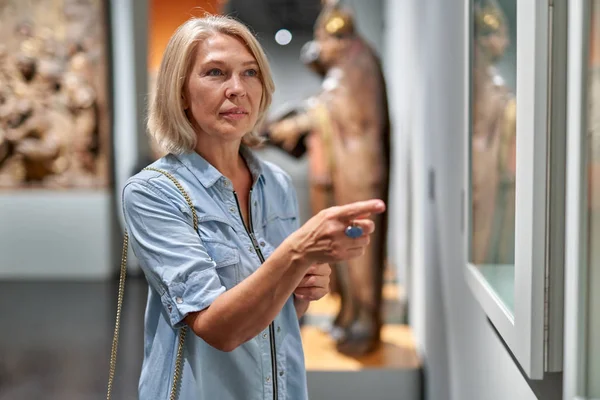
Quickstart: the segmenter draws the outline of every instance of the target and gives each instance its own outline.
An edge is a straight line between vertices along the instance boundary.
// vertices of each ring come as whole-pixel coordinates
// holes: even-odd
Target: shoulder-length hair
[[[271,102],[274,85],[270,68],[265,53],[256,38],[244,24],[230,17],[224,16],[206,16],[201,18],[191,18],[179,27],[170,39],[165,50],[157,76],[154,97],[150,104],[147,127],[150,135],[164,150],[170,153],[179,154],[193,150],[196,146],[196,133],[184,110],[183,95],[184,87],[192,68],[198,44],[217,33],[229,35],[242,41],[256,60],[263,89],[256,126],[242,138],[242,142],[248,146],[255,146],[263,142],[255,129],[263,123],[268,108]]]

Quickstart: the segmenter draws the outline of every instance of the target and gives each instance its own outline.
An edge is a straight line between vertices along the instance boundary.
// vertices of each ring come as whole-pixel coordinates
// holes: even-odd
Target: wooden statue
[[[475,3],[475,31],[473,76],[472,135],[472,225],[471,262],[477,265],[486,264],[514,264],[515,215],[516,133],[516,104],[514,96],[494,67],[495,63],[502,57],[509,43],[508,29],[504,15],[498,5],[492,0],[487,0]]]
[[[379,59],[371,48],[356,32],[351,14],[339,6],[337,1],[324,1],[314,32],[314,39],[303,47],[301,60],[323,78],[322,92],[307,101],[307,107],[267,125],[267,134],[269,141],[298,157],[307,150],[310,164],[310,194],[312,210],[315,213],[324,208],[372,198],[380,198],[387,202],[390,158],[390,128],[385,83]],[[333,323],[332,332],[340,352],[355,355],[367,354],[377,346],[380,340],[383,275],[386,249],[387,219],[386,215],[374,217],[377,229],[364,256],[341,265],[332,266],[332,290],[341,294],[341,308]]]

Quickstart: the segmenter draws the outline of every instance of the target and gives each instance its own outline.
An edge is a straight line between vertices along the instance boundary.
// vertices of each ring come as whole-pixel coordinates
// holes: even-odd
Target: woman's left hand
[[[329,292],[329,288],[331,269],[329,264],[315,264],[310,267],[302,280],[295,290],[294,292],[295,296],[301,300],[310,301],[318,300],[325,296]]]

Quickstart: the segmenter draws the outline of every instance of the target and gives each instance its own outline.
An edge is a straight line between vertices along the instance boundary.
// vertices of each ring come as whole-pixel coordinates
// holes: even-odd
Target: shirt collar
[[[200,155],[194,151],[189,151],[176,156],[183,165],[186,166],[205,188],[208,188],[212,186],[220,180],[224,181],[228,179],[221,174],[217,169]],[[253,153],[250,149],[243,145],[240,148],[240,153],[246,162],[253,178],[253,184],[257,182],[259,179],[264,181],[263,170],[261,162]]]
[[[264,185],[263,165],[261,161],[246,145],[241,145],[240,149],[240,153],[244,159],[250,171],[252,176],[253,184],[255,184],[258,180],[262,180]]]

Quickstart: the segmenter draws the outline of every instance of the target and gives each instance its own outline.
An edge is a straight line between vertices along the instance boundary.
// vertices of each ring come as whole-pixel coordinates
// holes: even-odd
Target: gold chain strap
[[[107,393],[107,400],[111,399],[113,385],[116,366],[117,353],[119,334],[121,316],[124,293],[124,287],[126,275],[127,255],[129,238],[127,230],[125,230],[123,244],[120,272],[120,276],[118,294],[117,313],[111,351],[109,375]],[[183,371],[183,349],[187,332],[187,327],[180,328],[173,381],[169,399],[173,400],[177,399]],[[164,170],[148,167],[143,170],[149,170],[161,173],[171,180],[182,194],[191,210],[193,218],[193,225],[196,232],[198,229],[198,218],[191,199],[188,194],[174,176]]]
[[[112,389],[115,372],[119,334],[120,322],[122,307],[124,292],[124,286],[126,275],[127,256],[128,244],[128,234],[125,230],[124,236],[122,254],[120,273],[120,277],[118,295],[117,311],[116,320],[111,350],[109,376],[107,394],[107,400],[111,399]]]

